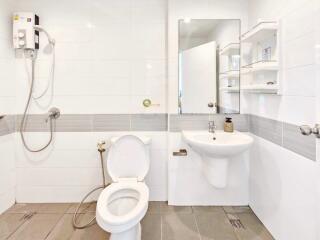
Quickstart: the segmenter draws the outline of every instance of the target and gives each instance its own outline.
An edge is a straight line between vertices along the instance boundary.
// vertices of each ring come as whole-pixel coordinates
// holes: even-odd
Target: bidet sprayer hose
[[[85,196],[81,201],[78,206],[73,216],[73,221],[72,219],[73,226],[74,228],[79,229],[83,229],[92,225],[93,225],[96,218],[95,216],[88,222],[82,225],[79,225],[77,222],[77,216],[80,208],[84,202],[91,194],[100,189],[102,189],[106,188],[106,187],[111,184],[106,184],[105,174],[104,163],[103,152],[105,152],[105,150],[104,146],[105,142],[100,142],[102,143],[98,143],[98,150],[100,154],[101,165],[103,181],[103,185],[95,188],[93,189],[88,193]]]

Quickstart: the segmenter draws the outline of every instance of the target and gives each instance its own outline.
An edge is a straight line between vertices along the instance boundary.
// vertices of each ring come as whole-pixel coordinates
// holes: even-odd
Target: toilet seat
[[[103,190],[99,197],[97,204],[97,220],[100,226],[101,226],[106,230],[110,232],[121,232],[126,230],[132,227],[138,223],[144,216],[147,210],[148,206],[149,194],[149,190],[145,183],[141,182],[133,182],[121,181],[117,183],[113,183],[109,186]],[[113,213],[109,206],[111,202],[119,200],[126,198],[131,198],[135,197],[137,202],[135,206],[123,215],[117,215]]]

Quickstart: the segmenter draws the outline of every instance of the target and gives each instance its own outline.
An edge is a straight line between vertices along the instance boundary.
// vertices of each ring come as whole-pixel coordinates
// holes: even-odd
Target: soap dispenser
[[[232,123],[232,118],[228,117],[227,116],[224,124],[224,131],[227,132],[233,132],[234,130],[233,121]]]

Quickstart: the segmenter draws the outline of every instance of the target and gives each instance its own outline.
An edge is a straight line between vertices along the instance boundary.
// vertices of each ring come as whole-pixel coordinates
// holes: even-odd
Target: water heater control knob
[[[25,34],[23,32],[19,32],[18,35],[19,38],[24,38]]]
[[[20,39],[19,44],[20,46],[24,46],[25,45],[25,41],[21,40]]]

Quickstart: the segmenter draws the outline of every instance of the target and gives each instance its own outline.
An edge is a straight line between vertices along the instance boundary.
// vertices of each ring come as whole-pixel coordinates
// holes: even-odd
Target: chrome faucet
[[[216,126],[214,122],[215,121],[209,121],[208,124],[208,131],[211,133],[215,133]]]

